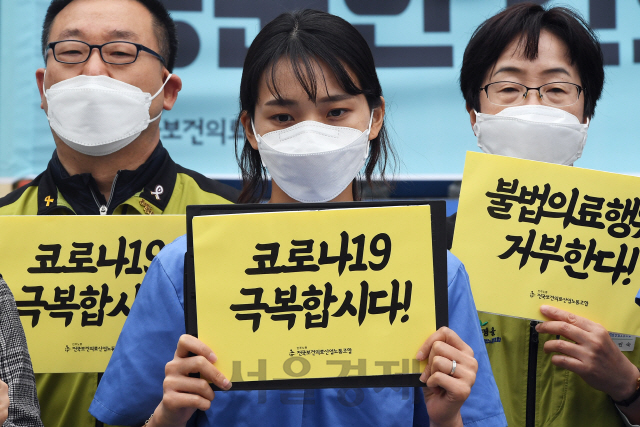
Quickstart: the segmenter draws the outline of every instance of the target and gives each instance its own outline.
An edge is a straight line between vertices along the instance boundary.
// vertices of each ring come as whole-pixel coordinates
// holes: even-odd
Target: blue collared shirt
[[[152,262],[120,335],[114,352],[89,410],[96,418],[108,424],[125,425],[143,424],[162,400],[165,364],[173,359],[179,337],[185,332],[183,285],[186,236],[182,236],[162,250]],[[326,389],[217,392],[210,409],[205,412],[197,411],[189,422],[189,426],[273,425],[286,426],[349,426],[372,425],[389,426],[430,425],[421,389],[405,388],[370,388],[366,389]],[[499,427],[507,425],[496,384],[493,377],[466,271],[460,261],[448,252],[448,269],[449,325],[473,350],[479,366],[475,384],[461,410],[464,425],[476,427]]]

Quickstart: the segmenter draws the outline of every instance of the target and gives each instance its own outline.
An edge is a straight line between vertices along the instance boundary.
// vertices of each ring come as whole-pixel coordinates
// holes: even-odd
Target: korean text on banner
[[[480,311],[545,321],[539,310],[541,304],[553,305],[599,323],[612,332],[640,335],[640,307],[634,302],[640,286],[640,277],[636,271],[640,247],[640,199],[636,190],[640,187],[640,178],[571,167],[478,153],[467,153],[462,189],[452,252],[463,261],[469,273],[476,306]]]
[[[415,356],[421,344],[436,328],[430,206],[405,206],[399,207],[200,216],[193,219],[195,282],[199,338],[211,347],[218,357],[217,367],[233,382],[369,376],[421,372]]]
[[[150,262],[164,246],[186,231],[185,216],[158,216],[0,216],[0,272],[13,292],[26,335],[34,370],[38,373],[86,372],[104,372],[121,330]]]

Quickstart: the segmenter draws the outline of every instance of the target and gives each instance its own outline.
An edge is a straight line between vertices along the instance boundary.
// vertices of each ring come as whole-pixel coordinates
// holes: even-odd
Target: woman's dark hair
[[[371,110],[381,105],[382,90],[378,79],[372,54],[362,35],[350,24],[341,18],[324,12],[309,9],[279,15],[262,29],[249,47],[244,63],[240,91],[240,104],[241,110],[236,127],[236,155],[243,179],[243,189],[238,199],[239,203],[259,201],[265,194],[267,177],[258,150],[254,150],[246,138],[241,143],[240,118],[245,111],[253,119],[261,82],[265,82],[275,98],[281,99],[276,80],[276,66],[280,60],[288,60],[298,81],[311,100],[315,101],[323,82],[316,79],[316,68],[322,62],[331,70],[343,90],[352,95],[364,94]],[[364,173],[367,183],[371,186],[373,173],[377,169],[382,180],[388,162],[395,162],[395,152],[389,143],[384,123],[378,136],[370,142],[370,150]],[[354,179],[353,191],[354,201],[359,199],[360,190]]]
[[[541,30],[549,31],[565,43],[571,63],[577,67],[584,90],[584,115],[590,117],[594,116],[596,103],[601,95],[604,83],[604,63],[600,44],[596,35],[581,16],[576,12],[564,7],[555,7],[548,10],[534,3],[524,3],[511,6],[485,21],[476,29],[465,50],[460,75],[460,87],[468,107],[480,111],[480,88],[487,74],[510,43],[517,38],[527,60],[535,60],[538,55],[538,45]]]
[[[154,34],[160,47],[160,54],[165,60],[168,71],[172,73],[177,54],[178,43],[175,24],[169,13],[160,0],[136,0],[147,8],[152,15],[153,21]],[[41,46],[43,55],[46,53],[52,24],[55,18],[66,6],[70,4],[73,0],[52,0],[47,10],[43,24],[41,38]]]

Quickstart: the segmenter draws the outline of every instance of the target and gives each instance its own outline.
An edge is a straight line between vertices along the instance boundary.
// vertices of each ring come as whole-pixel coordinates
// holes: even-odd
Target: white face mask
[[[364,132],[352,128],[333,126],[313,121],[305,121],[285,129],[270,132],[262,136],[258,135],[252,122],[253,131],[263,163],[278,186],[290,197],[301,202],[325,202],[336,198],[352,181],[363,166],[368,155],[370,134],[373,112],[368,127]]]
[[[150,120],[149,108],[153,99],[161,92],[171,76],[169,76],[155,95],[143,92],[140,88],[106,76],[92,76],[80,75],[52,85],[48,90],[44,91],[48,106],[47,116],[51,127],[58,137],[74,150],[90,156],[104,156],[120,150],[136,139],[149,124],[159,118],[162,113]]]
[[[507,108],[495,115],[476,113],[476,122],[473,128],[478,140],[478,146],[486,153],[565,165],[571,165],[581,156],[587,137],[588,124],[581,124],[577,117],[561,109],[539,105],[527,105]]]

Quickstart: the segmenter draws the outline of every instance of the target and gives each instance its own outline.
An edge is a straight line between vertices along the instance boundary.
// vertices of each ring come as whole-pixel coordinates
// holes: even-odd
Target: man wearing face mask
[[[37,85],[41,95],[41,106],[48,118],[56,148],[46,170],[30,184],[0,199],[0,215],[41,215],[64,214],[95,215],[128,214],[184,214],[187,204],[231,203],[237,198],[235,190],[175,164],[160,142],[160,115],[173,107],[182,84],[180,78],[172,73],[177,47],[175,24],[160,0],[52,0],[43,23],[42,48],[46,67],[36,71]],[[87,411],[97,386],[97,374],[36,375],[44,425],[50,426],[94,426],[97,422]]]
[[[460,77],[460,84],[479,147],[487,153],[567,165],[571,165],[580,157],[586,140],[588,126],[603,88],[604,72],[601,48],[596,36],[583,19],[573,11],[558,7],[547,10],[538,5],[527,3],[510,7],[481,24],[474,33],[465,51]],[[558,309],[543,306],[540,312],[553,320],[543,323],[479,313],[481,323],[501,338],[500,342],[487,343],[487,348],[509,425],[532,427],[606,426],[627,426],[640,423],[640,373],[636,365],[640,365],[640,350],[621,353],[603,327],[589,320]],[[449,245],[451,245],[455,215],[448,219]]]

